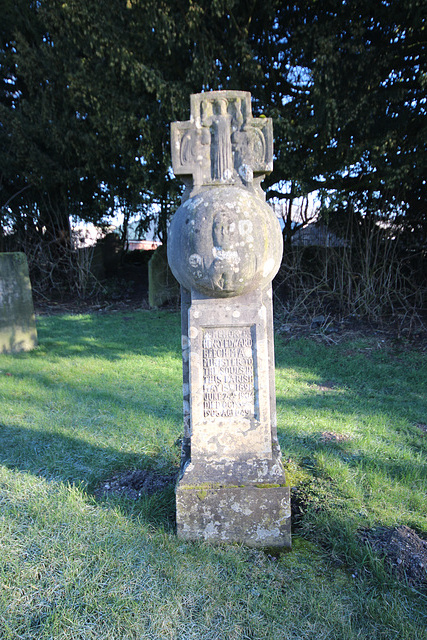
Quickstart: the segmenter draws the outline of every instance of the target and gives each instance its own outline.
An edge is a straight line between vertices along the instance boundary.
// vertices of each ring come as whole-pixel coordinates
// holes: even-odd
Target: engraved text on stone
[[[240,417],[249,418],[254,417],[255,409],[254,374],[253,341],[251,327],[240,327],[206,328],[203,333],[203,391],[204,417],[236,418]]]

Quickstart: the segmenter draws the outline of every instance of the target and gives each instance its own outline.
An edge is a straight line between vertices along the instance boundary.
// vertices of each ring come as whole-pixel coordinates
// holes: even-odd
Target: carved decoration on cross
[[[264,195],[259,186],[264,177],[273,170],[273,143],[272,122],[269,117],[253,118],[252,114],[250,93],[241,91],[215,91],[191,95],[191,117],[189,121],[172,123],[171,137],[172,141],[172,164],[175,175],[181,177],[187,188],[187,196],[206,186],[231,185],[244,186],[257,191],[259,195]]]

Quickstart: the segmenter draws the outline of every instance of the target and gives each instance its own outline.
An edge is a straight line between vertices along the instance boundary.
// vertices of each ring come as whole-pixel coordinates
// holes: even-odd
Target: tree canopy
[[[389,213],[391,207],[398,218],[404,216],[412,228],[426,231],[427,173],[426,155],[427,133],[427,56],[426,3],[421,0],[394,2],[386,0],[375,3],[356,0],[350,3],[338,2],[307,3],[293,12],[293,20],[289,23],[290,37],[288,43],[292,58],[292,67],[307,70],[302,83],[308,96],[313,135],[311,147],[314,164],[310,177],[320,187],[353,199],[362,210]],[[297,117],[302,108],[301,100],[295,103]]]
[[[66,233],[69,214],[97,223],[116,208],[139,214],[146,225],[155,211],[161,237],[165,237],[166,220],[176,203],[181,188],[170,170],[169,122],[188,118],[190,93],[223,88],[250,90],[255,115],[262,113],[274,119],[275,145],[275,169],[265,183],[269,197],[292,197],[318,190],[331,201],[350,202],[362,212],[391,215],[425,238],[427,222],[426,97],[427,72],[425,0],[384,0],[374,3],[363,0],[303,0],[293,5],[271,0],[106,0],[101,3],[93,0],[2,0],[0,43],[0,229]]]

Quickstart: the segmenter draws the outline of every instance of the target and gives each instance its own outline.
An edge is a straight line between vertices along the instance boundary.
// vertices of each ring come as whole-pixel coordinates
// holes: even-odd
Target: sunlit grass
[[[296,530],[293,551],[277,558],[238,545],[220,546],[181,542],[175,536],[173,488],[134,502],[123,498],[94,499],[95,488],[117,471],[138,467],[167,473],[177,467],[182,426],[181,364],[179,314],[144,311],[120,314],[51,317],[38,319],[39,348],[31,353],[0,357],[0,637],[5,640],[26,639],[281,640],[378,640],[427,638],[426,596],[395,581],[385,572],[383,562],[358,541],[357,531],[366,526],[407,524],[427,538],[427,499],[426,436],[416,425],[427,422],[427,371],[425,354],[397,349],[368,340],[326,347],[305,339],[286,344],[278,338],[276,348],[278,430],[285,464],[292,484],[305,490],[307,505]],[[328,439],[325,434],[339,434],[341,439]]]

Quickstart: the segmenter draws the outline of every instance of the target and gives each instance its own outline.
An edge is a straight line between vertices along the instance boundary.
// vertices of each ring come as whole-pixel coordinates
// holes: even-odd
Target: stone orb
[[[168,260],[173,273],[182,286],[189,290],[193,289],[210,297],[228,297],[241,295],[257,288],[263,288],[269,284],[276,274],[280,266],[283,248],[280,225],[271,208],[254,193],[242,187],[230,186],[217,186],[204,189],[184,202],[177,210],[171,222],[168,234]]]

